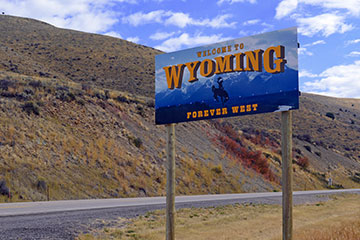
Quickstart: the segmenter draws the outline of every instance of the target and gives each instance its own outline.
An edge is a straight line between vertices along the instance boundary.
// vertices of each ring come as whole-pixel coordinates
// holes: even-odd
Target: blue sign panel
[[[298,66],[298,53],[297,29],[295,27],[247,37],[165,54],[157,55],[155,66],[156,75],[155,88],[155,104],[156,114],[155,118],[156,124],[165,124],[245,115],[299,109]]]

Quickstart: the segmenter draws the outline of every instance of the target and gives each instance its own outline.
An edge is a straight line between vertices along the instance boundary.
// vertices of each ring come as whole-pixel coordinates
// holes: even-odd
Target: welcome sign
[[[245,115],[281,111],[286,111],[299,108],[298,69],[298,58],[297,51],[298,47],[297,34],[296,27],[242,38],[166,54],[157,55],[155,66],[155,106],[156,114],[155,118],[156,124],[165,124]]]

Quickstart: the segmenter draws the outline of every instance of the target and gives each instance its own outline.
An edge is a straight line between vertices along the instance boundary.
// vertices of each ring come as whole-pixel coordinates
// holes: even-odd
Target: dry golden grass
[[[182,209],[177,212],[176,219],[176,239],[181,240],[241,240],[276,240],[281,239],[281,206],[273,205],[255,205],[251,204],[241,205],[238,204],[221,207],[216,207],[201,209],[194,208],[190,209]],[[312,204],[299,205],[294,207],[294,240],[360,240],[360,195],[338,195],[329,201]],[[164,210],[151,212],[143,216],[130,220],[130,223],[126,223],[125,219],[119,219],[118,227],[110,228],[106,228],[99,231],[95,230],[92,234],[80,235],[78,240],[95,239],[122,239],[126,240],[135,239],[153,240],[164,239],[165,233],[165,225]]]
[[[0,49],[0,62],[7,64],[2,64],[1,68],[10,72],[19,72],[31,76],[46,76],[50,78],[69,80],[80,83],[84,83],[113,89],[113,88],[147,96],[152,96],[154,87],[154,56],[162,52],[151,48],[129,42],[116,38],[56,28],[50,25],[34,20],[2,15],[0,17],[0,28],[2,32],[7,32],[6,36],[0,39],[0,44],[7,47]]]
[[[52,190],[51,199],[62,199],[143,196],[145,190],[147,196],[165,195],[165,127],[154,127],[153,77],[154,57],[159,51],[110,37],[63,30],[36,21],[1,15],[0,29],[9,34],[0,40],[6,50],[0,56],[0,107],[0,180],[4,179],[11,188],[16,196],[29,200],[45,200],[45,195],[36,187],[39,177],[43,177]],[[256,173],[243,168],[238,162],[212,141],[219,133],[209,122],[188,123],[186,128],[179,125],[177,132],[177,194],[193,194],[268,191],[280,188],[277,183],[269,183]],[[334,142],[334,150],[358,159],[360,138],[355,126],[359,123],[360,109],[360,100],[339,101],[335,99],[321,98],[319,103],[305,94],[300,116],[294,117],[296,134],[319,132],[312,140],[323,140],[327,144]],[[236,125],[241,127],[237,133],[244,135],[246,128],[267,129],[271,135],[278,135],[278,114],[255,117],[245,117]],[[294,166],[294,190],[326,188],[326,178],[315,169],[313,174]],[[355,188],[360,186],[360,182],[349,175],[352,168],[337,166],[333,173],[333,180],[345,188]],[[272,167],[280,177],[279,155],[248,140],[244,140],[244,145],[253,150],[268,151]],[[315,160],[323,163],[331,160],[342,163],[344,159],[323,154],[323,159]],[[334,121],[323,115],[328,111],[337,114]],[[25,104],[32,104],[29,112],[24,110]],[[323,128],[324,134],[319,131],[319,125]],[[347,145],[350,150],[342,149]]]
[[[332,227],[327,227],[324,229],[315,230],[307,231],[302,231],[304,232],[298,231],[295,238],[295,239],[308,240],[359,240],[360,238],[360,220],[356,220],[352,221],[343,220],[343,221],[334,225],[335,224],[329,225]]]

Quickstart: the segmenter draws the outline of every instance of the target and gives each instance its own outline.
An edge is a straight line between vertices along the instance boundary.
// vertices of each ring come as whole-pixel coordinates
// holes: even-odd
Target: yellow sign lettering
[[[185,66],[184,64],[179,64],[175,66],[168,66],[163,68],[165,71],[169,90],[170,89],[174,89],[174,87],[179,88],[181,88],[183,75],[184,70]]]
[[[168,89],[181,88],[184,69],[187,68],[190,74],[189,82],[194,82],[198,80],[197,75],[198,71],[200,71],[200,75],[204,77],[210,77],[215,74],[219,74],[232,72],[255,71],[262,72],[264,66],[265,71],[273,74],[283,72],[286,61],[285,56],[285,47],[280,45],[278,46],[271,46],[264,51],[261,49],[250,51],[243,53],[242,52],[215,57],[214,60],[210,59],[205,59],[201,61],[188,62],[188,63],[164,67],[168,86]],[[213,48],[210,53],[210,49],[208,50],[197,52],[198,57],[202,56],[202,57],[231,51],[231,46],[227,46],[225,47]],[[235,49],[241,49],[245,46],[242,44],[234,44]],[[246,66],[244,69],[244,63],[246,59]]]

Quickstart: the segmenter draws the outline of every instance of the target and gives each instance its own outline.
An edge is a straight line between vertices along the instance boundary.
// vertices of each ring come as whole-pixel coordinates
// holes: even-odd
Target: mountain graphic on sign
[[[205,79],[207,80],[202,79],[191,84],[183,85],[181,89],[167,90],[163,91],[156,94],[156,108],[184,104],[191,104],[197,102],[207,102],[207,103],[216,101],[213,96],[212,86],[217,86],[216,79],[221,76],[223,80],[223,86],[227,92],[230,100],[236,98],[241,98],[284,92],[293,91],[298,89],[296,81],[290,81],[298,78],[298,71],[285,66],[285,70],[283,73],[275,74],[268,73],[264,71],[262,72],[237,72],[221,75],[216,75],[211,78]]]

